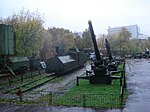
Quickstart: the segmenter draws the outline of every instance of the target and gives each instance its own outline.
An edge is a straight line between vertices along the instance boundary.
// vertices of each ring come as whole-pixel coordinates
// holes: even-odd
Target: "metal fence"
[[[0,92],[0,101],[5,102],[15,103],[22,104],[26,104],[43,105],[53,105],[58,106],[56,105],[69,106],[73,106],[90,107],[108,108],[119,108],[123,106],[124,104],[125,96],[124,92],[126,85],[125,65],[125,60],[124,62],[124,72],[122,72],[121,85],[120,83],[121,92],[117,94],[80,94],[69,94],[62,92],[54,92],[38,90],[37,91],[33,90],[34,91],[28,91],[24,93],[14,94],[9,94],[11,93],[5,94],[4,94]]]
[[[68,95],[66,94],[62,96],[61,95],[57,95],[53,100],[52,103],[54,103],[54,105],[58,105],[73,106],[91,107],[95,107],[108,108],[117,108],[121,106],[120,98],[119,94],[70,94]]]
[[[60,106],[58,105],[65,106],[74,106],[87,107],[91,107],[108,108],[119,108],[123,106],[123,103],[122,105],[120,94],[67,94],[67,93],[65,94],[61,92],[51,93],[53,92],[43,92],[37,91],[35,92],[33,91],[31,92],[22,93],[22,94],[18,96],[14,94],[14,95],[9,96],[8,94],[4,96],[5,95],[1,96],[0,100],[2,101],[6,101],[11,103],[26,104],[43,105],[51,105]]]

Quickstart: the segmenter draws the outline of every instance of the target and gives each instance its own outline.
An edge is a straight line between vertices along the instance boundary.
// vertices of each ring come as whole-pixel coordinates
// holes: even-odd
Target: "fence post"
[[[127,85],[126,84],[126,77],[125,70],[123,74],[124,78],[124,87],[125,89]]]
[[[39,70],[39,74],[41,77],[41,70],[39,68],[38,72]]]
[[[21,74],[21,85],[23,82],[23,74]]]
[[[32,72],[34,71],[31,71],[31,77],[33,80],[33,75]]]
[[[125,64],[126,62],[124,58],[123,67],[124,71],[122,72],[121,76],[123,80],[123,82],[121,86],[121,90],[120,95],[121,99],[120,97],[120,103],[122,106],[124,99],[124,88],[126,88],[126,82],[125,69]]]
[[[22,92],[20,88],[17,88],[16,94],[19,98],[20,102],[22,102]]]
[[[123,96],[124,92],[123,94],[124,91],[124,87],[122,87],[122,91],[121,98],[121,106],[123,103]]]
[[[86,105],[86,95],[84,93],[82,96],[83,103],[83,107],[87,106]]]
[[[122,86],[122,82],[123,76],[123,71],[121,74],[120,82],[120,86]]]
[[[52,92],[49,92],[49,104],[52,105]]]
[[[9,83],[9,86],[11,86],[11,78],[8,79]]]
[[[79,86],[79,79],[77,75],[76,82],[77,80],[76,85]]]

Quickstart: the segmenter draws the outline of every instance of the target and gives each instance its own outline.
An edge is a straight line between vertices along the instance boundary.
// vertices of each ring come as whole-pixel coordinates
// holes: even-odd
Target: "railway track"
[[[20,79],[22,77],[20,76],[14,77],[12,78],[11,76],[11,81],[10,80],[10,78],[7,78],[7,81],[5,78],[5,80],[0,82],[0,89],[3,94],[11,93],[12,94],[16,93],[17,88],[19,88],[23,91],[21,92],[25,92],[33,89],[50,81],[55,79],[55,78],[59,76],[55,76],[54,73],[50,73],[52,74],[35,75],[33,75],[29,77],[30,76],[25,76],[24,74],[23,78],[24,76],[24,79],[22,83]],[[11,84],[10,86],[10,81],[11,83]]]
[[[0,84],[0,90],[6,88],[11,88],[9,87],[13,88],[11,87],[16,86],[15,84],[18,84],[16,85],[20,84],[21,82],[21,84],[25,82],[32,81],[30,80],[37,79],[39,77],[41,77],[41,75],[33,73],[34,72],[31,72],[26,74],[15,76],[17,77],[8,77],[5,79],[1,79]]]
[[[73,85],[71,84],[76,78],[76,76],[78,76],[82,74],[83,74],[83,73],[86,69],[86,67],[82,67],[84,68],[79,69],[67,74],[62,76],[62,75],[51,74],[46,76],[39,75],[39,77],[35,78],[32,79],[32,80],[24,82],[25,83],[23,83],[19,85],[16,81],[15,85],[8,88],[6,87],[2,89],[1,90],[1,96],[2,94],[1,98],[5,98],[6,96],[10,98],[16,97],[16,93],[19,87],[21,89],[21,93],[23,93],[28,99],[28,94],[30,99],[31,96],[34,97],[34,94],[36,98],[41,93],[45,91],[50,91],[54,92],[59,91],[63,89],[65,89],[64,91],[66,91],[66,88],[68,89],[69,85]]]
[[[15,94],[17,89],[20,88],[22,92],[23,93],[27,91],[31,90],[37,87],[42,85],[43,84],[47,83],[49,81],[53,80],[58,76],[53,76],[49,75],[49,76],[40,77],[40,78],[34,80],[20,85],[9,89],[4,90],[3,93],[5,94],[10,93]]]

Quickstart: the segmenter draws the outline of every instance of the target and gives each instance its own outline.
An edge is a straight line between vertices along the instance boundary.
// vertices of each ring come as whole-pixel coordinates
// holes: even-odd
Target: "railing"
[[[56,96],[53,103],[55,104],[53,105],[58,105],[73,106],[91,107],[107,108],[119,108],[120,106],[120,98],[119,94],[77,94],[67,95],[67,94],[62,97],[60,96],[62,95],[57,95],[57,98]]]
[[[121,105],[123,104],[124,100],[124,96],[126,85],[126,80],[125,67],[126,60],[124,58],[123,65],[123,70],[125,70],[121,73],[121,77],[120,88],[121,88],[120,91]]]
[[[66,94],[59,92],[54,93],[50,92],[43,92],[38,91],[34,92],[29,92],[23,93],[17,96],[16,94],[12,95],[11,94],[11,98],[8,94],[5,96],[1,96],[0,101],[13,103],[26,104],[43,105],[51,105],[60,106],[58,105],[67,106],[72,106],[89,107],[107,108],[120,108],[122,106],[120,94],[67,94],[66,92]]]
[[[18,75],[19,76],[13,77],[12,76],[7,79],[8,80],[2,81],[1,80],[0,85],[3,85],[4,87],[9,86],[9,87],[13,85],[13,84],[17,82],[22,84],[24,82],[27,80],[34,79],[34,77],[41,76],[42,73],[44,73],[44,69],[40,69],[37,71],[31,71],[27,73]]]
[[[125,93],[126,82],[125,67],[125,60],[123,65],[124,71],[121,75],[122,77],[120,81],[120,95],[119,93],[111,94],[110,93],[106,94],[69,94],[61,92],[54,92],[38,90],[29,91],[24,93],[19,92],[16,94],[2,94],[0,91],[0,101],[3,102],[18,103],[29,104],[46,105],[54,105],[71,106],[75,106],[90,107],[107,108],[119,108],[123,106],[124,99]]]

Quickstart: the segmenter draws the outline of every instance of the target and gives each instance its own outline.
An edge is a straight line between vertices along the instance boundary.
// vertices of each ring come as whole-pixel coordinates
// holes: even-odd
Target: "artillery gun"
[[[90,84],[111,84],[112,80],[115,79],[120,79],[121,77],[110,76],[113,74],[123,72],[121,71],[115,71],[117,70],[117,66],[112,56],[109,44],[107,40],[108,39],[105,39],[106,45],[105,43],[106,47],[108,56],[109,57],[107,61],[107,59],[103,59],[103,58],[100,54],[98,48],[95,36],[93,28],[92,23],[91,21],[88,21],[89,27],[90,32],[92,40],[94,47],[96,59],[94,61],[92,65],[91,63],[91,69],[90,71],[86,71],[86,75],[88,76],[84,77],[77,77],[77,87],[79,84],[79,79],[85,79],[89,80]]]
[[[107,71],[108,71],[108,68],[105,66],[104,61],[106,60],[103,60],[99,52],[95,36],[93,28],[92,23],[91,21],[88,21],[89,27],[90,32],[94,47],[96,58],[96,60],[94,62],[91,66],[92,69],[94,73],[95,74],[91,76],[89,80],[91,84],[110,84],[111,82],[111,78]]]
[[[107,39],[105,39],[105,44],[107,52],[108,58],[107,64],[108,70],[109,71],[116,71],[118,67],[118,66],[117,62],[113,59],[110,47],[109,43]]]

